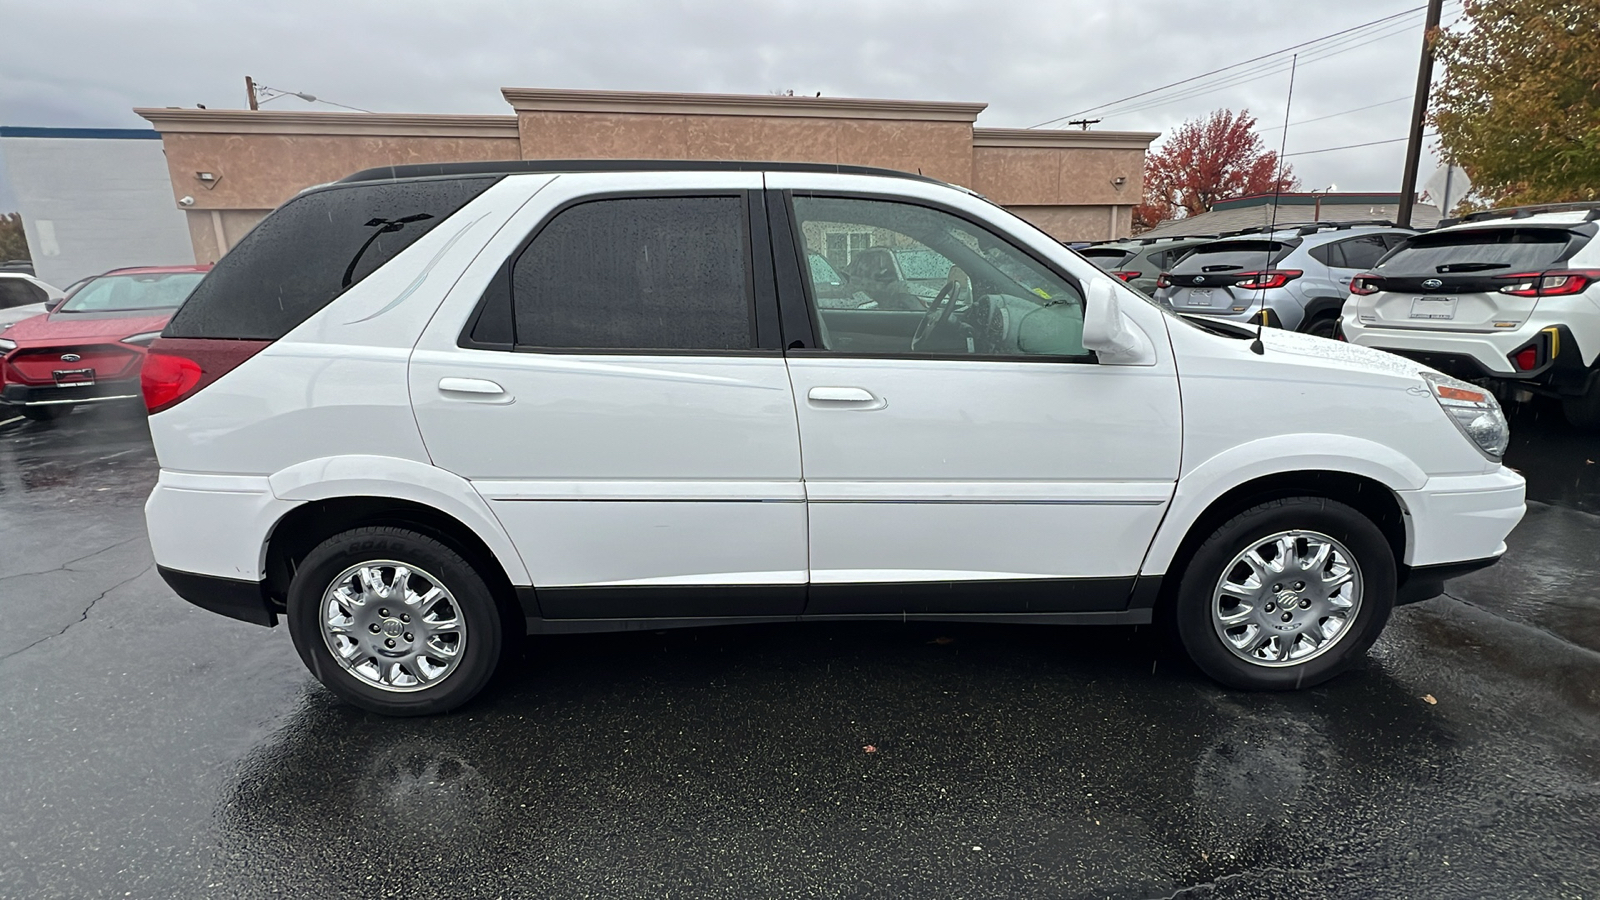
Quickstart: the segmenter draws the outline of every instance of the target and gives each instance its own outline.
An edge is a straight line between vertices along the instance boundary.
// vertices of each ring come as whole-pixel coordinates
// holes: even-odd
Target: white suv
[[[1349,342],[1402,354],[1456,376],[1559,397],[1571,424],[1600,431],[1600,240],[1600,202],[1490,211],[1470,216],[1458,224],[1413,237],[1351,283],[1351,294],[1342,313],[1341,329]]]
[[[963,189],[897,172],[804,164],[523,162],[381,168],[303,193],[269,216],[218,264],[151,347],[143,379],[161,473],[146,510],[160,572],[179,594],[204,608],[267,626],[284,614],[303,661],[335,694],[370,710],[403,715],[449,710],[475,695],[523,634],[781,621],[867,619],[1131,624],[1168,620],[1199,667],[1230,686],[1281,690],[1325,682],[1366,653],[1395,604],[1438,595],[1444,578],[1495,561],[1524,510],[1523,479],[1500,464],[1507,427],[1493,396],[1399,358],[1300,334],[1192,324],[1161,309],[1019,218]],[[813,254],[847,274],[851,255],[880,247],[938,258],[945,281],[912,309],[818,305]]]

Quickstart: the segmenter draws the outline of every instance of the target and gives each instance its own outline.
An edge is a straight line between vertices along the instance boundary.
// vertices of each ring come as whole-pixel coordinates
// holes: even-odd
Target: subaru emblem
[[[1203,276],[1196,276],[1192,279],[1194,284],[1203,284],[1205,280]]]
[[[77,362],[81,360],[81,356],[78,354],[72,353],[68,353],[61,356],[60,359],[63,362]]]
[[[1421,286],[1425,289],[1432,290],[1437,289],[1443,286],[1442,280],[1435,278],[1429,278],[1421,281]]]

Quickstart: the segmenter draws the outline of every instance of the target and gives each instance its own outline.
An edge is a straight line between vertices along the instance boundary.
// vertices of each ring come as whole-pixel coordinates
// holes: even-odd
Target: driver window
[[[1092,358],[1082,347],[1083,298],[1075,287],[1006,241],[959,217],[924,207],[898,202],[796,195],[794,200],[820,342],[827,351],[864,355]]]

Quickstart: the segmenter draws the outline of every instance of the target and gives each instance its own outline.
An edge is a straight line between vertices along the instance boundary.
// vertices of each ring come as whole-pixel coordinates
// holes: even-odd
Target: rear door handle
[[[812,404],[824,408],[834,408],[868,410],[884,409],[887,405],[887,401],[874,395],[868,390],[857,387],[833,386],[816,386],[808,389],[807,398]]]
[[[470,395],[482,399],[509,399],[504,389],[498,383],[485,379],[454,377],[443,377],[438,383],[439,390],[447,394],[459,394]]]

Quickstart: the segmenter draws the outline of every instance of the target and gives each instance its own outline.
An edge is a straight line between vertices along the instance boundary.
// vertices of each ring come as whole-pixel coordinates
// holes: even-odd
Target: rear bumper
[[[179,597],[205,610],[239,620],[269,627],[277,625],[277,610],[270,601],[263,582],[242,581],[170,569],[157,565],[157,571]]]
[[[1379,328],[1353,321],[1347,314],[1340,323],[1347,342],[1401,355],[1456,377],[1471,380],[1489,378],[1537,389],[1542,388],[1561,394],[1582,393],[1587,383],[1588,367],[1583,360],[1595,349],[1584,345],[1568,325],[1533,319],[1516,330],[1490,333],[1448,332],[1421,329]],[[1538,363],[1532,370],[1520,370],[1512,364],[1513,355],[1533,347]]]
[[[19,383],[6,383],[0,394],[0,405],[19,407],[76,404],[119,401],[139,401],[142,395],[138,379],[124,379],[113,381],[104,381],[78,386],[34,385]]]

